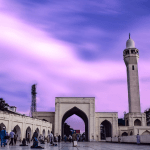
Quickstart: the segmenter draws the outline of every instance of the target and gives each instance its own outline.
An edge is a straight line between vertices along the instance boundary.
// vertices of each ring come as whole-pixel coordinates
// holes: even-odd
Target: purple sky
[[[8,104],[16,106],[18,112],[29,114],[31,102],[31,85],[37,82],[37,111],[55,111],[55,97],[95,97],[96,109],[97,112],[118,112],[118,117],[123,117],[123,111],[128,112],[128,101],[126,68],[123,59],[123,51],[130,31],[131,37],[135,42],[136,48],[138,48],[140,53],[139,66],[139,76],[140,90],[141,108],[142,112],[150,106],[150,54],[149,50],[150,44],[150,2],[147,0],[128,0],[124,1],[116,0],[109,1],[104,0],[100,1],[96,0],[92,1],[85,0],[79,1],[68,0],[62,1],[20,0],[0,0],[0,84],[0,97],[4,98]]]

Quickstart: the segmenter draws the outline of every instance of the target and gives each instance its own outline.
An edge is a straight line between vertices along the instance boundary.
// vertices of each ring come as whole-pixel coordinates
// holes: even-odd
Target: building
[[[55,112],[36,112],[32,115],[36,118],[41,119],[45,119],[52,123],[53,127],[53,131],[56,136],[59,135],[63,136],[64,135],[63,126],[66,119],[74,114],[82,118],[85,123],[85,133],[86,141],[96,141],[105,140],[107,136],[108,137],[124,136],[140,134],[150,134],[150,127],[147,126],[146,121],[146,114],[141,112],[139,89],[138,67],[139,51],[135,46],[135,45],[134,41],[130,38],[130,34],[129,33],[129,38],[126,43],[126,47],[124,51],[123,52],[123,56],[124,60],[127,70],[127,75],[128,95],[129,113],[127,113],[123,116],[125,120],[119,120],[119,125],[118,122],[118,113],[116,112],[95,112],[95,98],[93,97],[56,97],[55,100]]]
[[[27,134],[29,133],[30,134],[30,138],[32,138],[32,136],[35,130],[37,130],[39,136],[42,135],[46,137],[52,130],[52,124],[49,122],[34,118],[32,118],[23,114],[17,113],[16,111],[16,107],[14,106],[9,106],[1,97],[0,102],[0,132],[4,126],[5,127],[7,132],[9,133],[13,130],[18,136],[17,140],[22,140],[23,138],[27,138]]]

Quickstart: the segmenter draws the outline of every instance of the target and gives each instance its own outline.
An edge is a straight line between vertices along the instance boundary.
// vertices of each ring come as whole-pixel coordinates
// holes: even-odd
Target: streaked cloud
[[[0,61],[1,65],[0,74],[0,95],[11,105],[16,105],[19,112],[28,114],[31,102],[31,85],[37,82],[37,89],[38,95],[37,103],[39,111],[54,111],[55,103],[55,97],[64,96],[80,96],[82,97],[95,96],[96,100],[96,111],[112,111],[119,112],[119,117],[123,117],[123,111],[128,112],[128,101],[126,75],[126,68],[123,59],[123,51],[125,47],[125,43],[128,38],[128,33],[131,32],[131,37],[140,51],[139,68],[140,90],[142,112],[149,106],[148,102],[149,98],[150,81],[149,76],[150,72],[149,65],[150,64],[149,57],[149,30],[150,20],[148,14],[145,17],[145,5],[140,7],[141,15],[136,13],[136,8],[126,10],[128,3],[132,2],[123,3],[117,0],[112,2],[104,1],[100,3],[97,1],[62,1],[50,1],[46,3],[39,1],[27,1],[7,0],[1,1],[0,12]]]

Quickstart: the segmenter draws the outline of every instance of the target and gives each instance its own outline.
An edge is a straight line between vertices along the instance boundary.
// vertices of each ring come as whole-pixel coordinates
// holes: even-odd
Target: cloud
[[[96,111],[113,112],[111,111],[119,112],[119,117],[123,117],[123,113],[124,111],[128,112],[128,102],[126,72],[126,68],[124,63],[122,54],[125,47],[125,42],[128,37],[128,30],[132,31],[131,36],[134,40],[137,47],[140,51],[139,68],[140,91],[142,111],[148,107],[149,93],[149,78],[150,70],[148,67],[149,63],[149,42],[144,39],[149,39],[149,18],[145,18],[139,19],[139,22],[130,22],[130,27],[128,27],[126,23],[126,28],[122,29],[119,24],[123,25],[124,21],[122,20],[115,22],[112,18],[119,15],[120,4],[116,2],[115,4],[107,4],[107,1],[104,1],[100,4],[95,2],[91,2],[86,6],[84,6],[84,2],[81,2],[81,7],[78,2],[68,3],[71,5],[67,5],[60,3],[54,2],[48,5],[30,2],[18,3],[17,1],[9,2],[6,8],[6,2],[3,2],[1,6],[2,10],[0,14],[0,58],[1,67],[0,72],[0,95],[11,105],[16,105],[19,112],[29,112],[31,101],[31,85],[37,82],[38,111],[54,111],[55,103],[55,97],[64,96],[79,96],[83,97],[94,96],[96,105]],[[100,18],[95,15],[101,13],[97,11],[100,8],[104,16]],[[117,13],[108,14],[109,10],[112,11],[116,8]],[[89,6],[96,9],[88,12]],[[49,5],[54,6],[53,9],[49,9]],[[10,10],[14,10],[13,14],[10,14]],[[107,13],[108,20],[104,17]],[[147,21],[147,25],[143,23]]]

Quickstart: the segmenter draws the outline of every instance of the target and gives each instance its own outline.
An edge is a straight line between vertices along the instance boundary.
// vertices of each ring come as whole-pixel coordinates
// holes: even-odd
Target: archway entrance
[[[28,136],[28,132],[30,136],[30,140],[31,138],[31,128],[29,126],[26,130],[26,140]]]
[[[111,123],[108,121],[106,120],[102,122],[100,126],[100,130],[101,134],[100,132],[101,136],[101,140],[106,140],[106,137],[112,137],[112,130]]]
[[[75,114],[76,115],[80,117],[80,119],[81,117],[85,124],[85,138],[87,142],[88,140],[88,119],[86,115],[83,111],[76,107],[73,107],[73,108],[67,111],[64,115],[62,119],[62,126],[61,131],[62,129],[61,134],[63,138],[64,134],[64,123],[66,120],[66,119]]]
[[[17,125],[16,125],[13,130],[14,132],[17,136],[17,140],[20,140],[21,138],[21,130],[19,126]]]
[[[45,137],[45,130],[44,128],[42,133],[43,137]]]
[[[36,128],[37,134],[38,132],[38,138],[40,135],[39,134],[39,130],[40,129]]]

